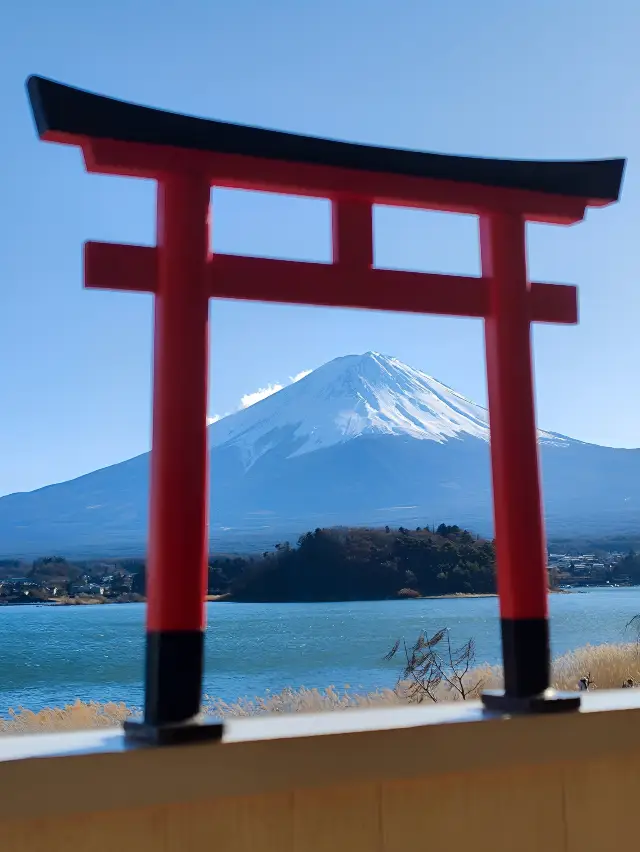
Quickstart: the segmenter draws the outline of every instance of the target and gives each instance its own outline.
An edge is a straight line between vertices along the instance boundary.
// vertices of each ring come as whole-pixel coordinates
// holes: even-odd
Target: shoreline
[[[71,597],[65,596],[51,598],[44,600],[16,600],[0,601],[0,608],[12,606],[45,606],[49,607],[72,606],[94,606],[110,604],[115,604],[146,603],[146,599],[142,596],[137,596],[135,600],[129,599],[129,595],[123,599],[119,598],[109,599],[93,596],[85,596]]]
[[[430,600],[449,599],[468,598],[472,599],[483,598],[497,598],[499,593],[450,593],[451,594],[421,596],[416,598],[406,598],[409,600]],[[574,589],[549,589],[547,594],[569,594],[574,593]],[[601,587],[591,587],[594,588],[603,588]]]
[[[404,600],[409,601],[416,600],[472,599],[491,598],[498,598],[498,593],[463,593],[457,592],[438,595],[426,595],[413,597],[406,597],[367,599],[358,600],[357,602],[368,601],[397,601]],[[330,603],[343,602],[347,603],[353,601],[325,601],[321,600],[315,601],[242,601],[235,600],[230,594],[223,594],[221,595],[207,595],[205,599],[208,602],[258,603]],[[569,594],[574,593],[574,589],[550,589],[548,594]],[[603,587],[590,587],[593,588],[605,588]],[[630,586],[627,588],[634,588]]]
[[[448,593],[450,594],[436,595],[427,595],[414,598],[407,598],[407,600],[430,600],[453,599],[467,599],[490,598],[498,598],[498,593]]]
[[[123,599],[106,599],[97,597],[53,598],[46,600],[22,601],[0,601],[0,608],[11,606],[81,606],[122,605],[136,603],[147,603],[146,598],[139,596],[137,600]],[[477,599],[486,598],[498,598],[498,593],[449,593],[440,595],[428,595],[416,597],[407,597],[368,599],[363,600],[389,601]],[[313,604],[318,603],[361,602],[361,600],[355,601],[253,601],[241,601],[234,599],[229,593],[214,595],[205,595],[205,603],[220,602],[226,602],[239,604],[246,603],[280,603],[304,603]],[[603,586],[586,586],[573,589],[555,589],[549,590],[549,594],[572,594],[584,589],[596,588],[601,589],[611,587]],[[620,586],[616,588],[638,588],[635,586]]]

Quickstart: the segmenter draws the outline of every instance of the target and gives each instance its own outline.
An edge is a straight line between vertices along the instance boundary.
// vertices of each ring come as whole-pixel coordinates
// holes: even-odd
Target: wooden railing
[[[637,830],[635,816],[640,798],[640,697],[636,690],[587,693],[577,714],[493,716],[477,702],[403,708],[249,718],[228,722],[222,742],[160,748],[127,745],[120,730],[100,730],[74,734],[27,736],[0,739],[0,847],[3,852],[320,852],[404,852],[411,850],[445,850],[449,852],[585,852],[635,848]]]

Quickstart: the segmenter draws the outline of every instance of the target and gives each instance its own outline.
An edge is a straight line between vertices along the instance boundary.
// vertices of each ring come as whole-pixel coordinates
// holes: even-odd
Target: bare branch
[[[386,661],[390,661],[394,657],[398,650],[400,645],[400,639],[397,639],[392,648],[383,658]]]
[[[481,686],[482,681],[478,681],[472,686],[467,686],[466,679],[475,661],[475,643],[472,638],[459,647],[453,647],[448,629],[444,628],[429,636],[422,631],[411,649],[407,645],[406,640],[402,640],[406,663],[398,683],[410,681],[406,691],[410,701],[421,702],[427,697],[434,702],[438,702],[438,689],[442,684],[465,700]],[[385,659],[393,659],[400,647],[400,640],[398,640]],[[443,651],[438,650],[444,644]]]

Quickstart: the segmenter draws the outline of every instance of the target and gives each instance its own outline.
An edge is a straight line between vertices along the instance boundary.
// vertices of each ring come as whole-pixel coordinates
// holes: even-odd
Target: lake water
[[[421,630],[432,631],[447,626],[458,643],[473,637],[477,644],[477,662],[499,663],[500,651],[497,599],[489,598],[316,604],[253,604],[209,603],[205,692],[226,699],[259,695],[291,686],[351,688],[357,692],[394,685],[402,662],[382,659],[397,638],[415,639]],[[17,606],[0,608],[0,715],[20,705],[35,710],[80,699],[117,700],[139,707],[142,701],[142,679],[145,605],[141,604],[90,606]],[[552,643],[554,656],[588,643],[619,642],[629,637],[624,628],[629,619],[640,612],[640,588],[620,589],[608,588],[551,596]]]

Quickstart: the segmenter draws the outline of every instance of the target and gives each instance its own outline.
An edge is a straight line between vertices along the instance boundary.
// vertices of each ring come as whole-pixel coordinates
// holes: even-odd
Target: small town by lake
[[[227,700],[266,694],[287,687],[350,687],[352,691],[363,692],[395,685],[400,661],[385,661],[384,656],[397,638],[415,639],[419,632],[448,627],[457,642],[473,637],[477,646],[477,663],[500,663],[500,646],[497,599],[491,597],[300,604],[240,604],[219,602],[208,604],[205,693]],[[0,636],[3,652],[0,662],[0,716],[20,706],[35,710],[80,700],[123,701],[132,706],[141,706],[145,605],[133,603],[126,606],[7,606],[0,611]],[[553,654],[558,655],[587,644],[616,643],[637,638],[624,627],[640,610],[640,587],[620,588],[606,587],[550,596]]]

